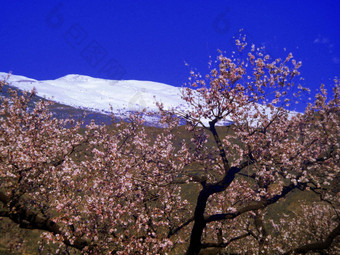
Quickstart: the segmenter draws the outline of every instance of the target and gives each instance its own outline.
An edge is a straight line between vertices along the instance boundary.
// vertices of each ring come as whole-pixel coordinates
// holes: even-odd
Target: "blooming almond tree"
[[[340,228],[338,191],[335,184],[339,176],[340,91],[339,81],[335,81],[332,97],[322,86],[314,102],[307,107],[304,113],[289,112],[286,108],[297,100],[305,88],[294,84],[301,64],[296,62],[291,54],[284,60],[274,60],[252,46],[245,58],[219,56],[207,76],[192,73],[190,87],[183,88],[182,97],[188,104],[186,110],[165,110],[159,102],[162,129],[144,127],[142,116],[145,112],[131,115],[128,122],[113,121],[111,126],[98,125],[93,122],[84,127],[72,120],[58,120],[48,111],[49,101],[40,101],[32,107],[30,103],[34,93],[11,91],[9,97],[1,99],[0,124],[0,216],[9,218],[23,228],[44,230],[43,236],[46,240],[58,243],[60,247],[56,254],[71,246],[85,254],[198,254],[208,249],[223,253],[244,254],[288,254],[324,251],[337,253]],[[313,201],[304,201],[292,211],[284,210],[285,201],[295,194],[313,194]],[[243,40],[236,41],[242,55],[248,48]],[[230,123],[219,128],[219,123]],[[279,212],[274,214],[276,208],[280,208]],[[180,126],[184,118],[186,124]]]
[[[200,162],[206,173],[205,177],[200,181],[201,189],[197,198],[189,247],[186,254],[198,254],[202,248],[215,247],[229,247],[228,251],[237,252],[246,252],[262,254],[304,252],[329,248],[340,232],[337,194],[331,191],[331,185],[340,174],[339,148],[340,134],[339,81],[335,81],[333,97],[327,101],[327,91],[321,86],[321,93],[316,96],[315,103],[309,105],[303,114],[293,113],[286,110],[290,103],[296,101],[304,89],[300,85],[295,89],[294,78],[299,74],[298,69],[301,64],[296,62],[291,54],[284,60],[278,59],[272,60],[268,55],[264,55],[252,45],[246,59],[228,58],[222,55],[218,57],[216,68],[203,78],[200,74],[192,73],[191,84],[195,89],[183,88],[183,99],[191,106],[189,112],[178,113],[187,119],[188,129],[193,130],[201,126],[216,143],[212,146],[199,136],[195,142],[200,148],[199,157],[192,153],[189,162]],[[306,235],[304,240],[298,243],[288,241],[286,251],[278,241],[275,245],[269,232],[265,216],[270,206],[282,200],[295,190],[311,190],[331,205],[333,222],[317,241],[310,243],[315,238]],[[232,124],[223,128],[227,130],[222,136],[216,125],[223,120],[229,120]],[[301,216],[294,226],[302,233],[307,218]],[[239,49],[243,54],[246,47],[245,40],[236,40]],[[213,241],[203,242],[204,236],[215,236]],[[323,214],[321,209],[315,214]]]
[[[157,134],[148,138],[139,115],[131,116],[130,123],[113,123],[113,127],[99,126],[92,122],[84,129],[72,120],[56,120],[46,107],[51,103],[41,100],[30,110],[30,102],[35,93],[24,92],[21,96],[17,91],[9,90],[10,97],[1,99],[0,160],[0,200],[3,205],[0,216],[9,218],[24,228],[45,230],[43,237],[48,240],[75,248],[85,253],[106,253],[129,254],[137,251],[143,254],[165,253],[177,239],[170,240],[168,236],[169,228],[179,224],[187,214],[187,200],[181,199],[179,186],[171,185],[183,168],[180,158],[186,158],[186,147],[176,149],[173,145],[174,134],[169,131],[175,127],[178,121],[167,122],[168,127],[164,129],[165,133]]]

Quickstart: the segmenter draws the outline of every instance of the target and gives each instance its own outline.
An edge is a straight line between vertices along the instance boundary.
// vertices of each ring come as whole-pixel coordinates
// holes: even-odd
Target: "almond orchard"
[[[326,91],[324,86],[302,113],[288,111],[289,107],[309,91],[297,83],[301,64],[290,54],[284,59],[274,59],[242,40],[236,40],[238,51],[229,58],[223,53],[210,63],[211,69],[206,76],[192,71],[188,86],[182,88],[182,98],[189,106],[185,112],[178,109],[166,109],[158,102],[161,128],[152,128],[143,124],[143,116],[150,114],[144,111],[131,114],[128,121],[113,120],[111,125],[100,125],[92,121],[88,126],[71,119],[56,119],[49,109],[51,102],[44,100],[31,104],[35,92],[21,92],[11,88],[7,97],[0,98],[0,217],[9,219],[21,228],[42,230],[37,250],[42,254],[201,254],[340,254],[339,238],[340,230],[338,182],[340,165],[340,85],[338,79],[334,81],[333,91]],[[301,199],[289,208],[288,201],[300,194]],[[229,120],[229,125],[219,126],[220,121]],[[9,85],[4,80],[1,84],[2,89]]]

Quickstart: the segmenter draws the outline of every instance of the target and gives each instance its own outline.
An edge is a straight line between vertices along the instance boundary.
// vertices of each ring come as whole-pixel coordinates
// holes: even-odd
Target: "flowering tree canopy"
[[[297,63],[291,54],[284,60],[274,60],[252,47],[244,59],[220,55],[207,76],[192,72],[190,87],[182,88],[182,97],[189,105],[186,111],[165,110],[159,102],[162,129],[151,129],[143,125],[141,114],[131,115],[128,122],[113,122],[111,126],[98,125],[92,122],[84,128],[77,121],[55,119],[48,109],[50,102],[40,101],[31,108],[30,103],[33,93],[10,90],[10,97],[1,98],[0,125],[0,216],[9,218],[23,228],[43,230],[44,239],[61,245],[59,250],[71,247],[86,254],[161,254],[181,253],[196,254],[213,248],[218,252],[258,254],[289,254],[319,251],[339,252],[339,194],[335,184],[339,177],[340,155],[340,88],[339,81],[335,80],[333,95],[329,98],[326,90],[322,87],[313,104],[309,104],[304,113],[295,113],[286,109],[306,89],[294,83],[301,63]],[[280,207],[288,197],[299,192],[315,194],[315,202],[301,202],[294,211],[273,213],[275,206]],[[242,55],[247,47],[244,41],[236,40]],[[221,127],[217,125],[226,119],[231,124]],[[180,127],[182,118],[187,123]]]

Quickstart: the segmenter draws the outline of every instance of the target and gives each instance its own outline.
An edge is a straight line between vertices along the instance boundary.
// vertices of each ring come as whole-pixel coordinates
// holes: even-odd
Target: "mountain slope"
[[[9,84],[22,90],[32,90],[34,87],[37,91],[37,95],[66,105],[82,108],[90,109],[101,112],[110,112],[111,105],[113,110],[124,109],[128,111],[140,110],[144,108],[151,110],[157,110],[155,103],[156,99],[164,104],[165,108],[175,107],[184,103],[179,96],[180,92],[180,88],[160,83],[147,81],[125,80],[108,80],[79,75],[68,75],[55,80],[50,80],[40,81],[22,76],[15,75],[11,75],[7,81]],[[4,79],[8,74],[4,73],[0,73],[0,79]]]
[[[8,84],[21,90],[31,90],[35,88],[37,92],[37,96],[51,100],[61,104],[84,110],[88,112],[94,112],[106,115],[113,113],[119,118],[125,118],[127,113],[142,110],[145,108],[149,111],[157,112],[158,108],[156,105],[156,101],[163,103],[165,109],[177,108],[184,112],[190,107],[185,101],[181,99],[181,88],[161,83],[149,81],[127,80],[111,80],[89,77],[91,76],[72,74],[53,80],[46,80],[40,81],[23,76],[17,75],[9,75],[0,71],[0,80],[6,80]],[[158,118],[147,116],[145,121],[150,124],[157,124]],[[231,119],[228,117],[224,120],[219,121],[218,125],[223,126],[231,123]],[[270,115],[269,108],[259,105],[267,114]],[[209,119],[201,119],[202,123],[208,124]],[[292,117],[297,112],[290,112]]]
[[[9,75],[0,71],[0,80],[6,80],[8,84],[21,90],[31,90],[35,88],[38,96],[54,101],[58,103],[86,110],[104,114],[114,113],[118,117],[127,113],[144,109],[145,108],[149,111],[159,111],[156,105],[156,101],[163,103],[165,109],[176,108],[185,110],[189,107],[184,100],[181,99],[181,88],[161,83],[149,81],[127,80],[108,80],[82,75],[72,74],[53,80],[46,80],[40,81],[20,75]],[[157,122],[156,118],[146,117],[148,122]],[[229,120],[220,123],[221,126],[229,123]]]

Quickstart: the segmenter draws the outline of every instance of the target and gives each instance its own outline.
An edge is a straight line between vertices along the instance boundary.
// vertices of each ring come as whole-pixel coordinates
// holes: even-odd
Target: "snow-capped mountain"
[[[95,78],[88,76],[71,74],[54,80],[46,80],[40,81],[22,76],[16,75],[10,75],[7,81],[10,85],[18,88],[22,90],[31,90],[35,88],[38,96],[63,104],[105,113],[110,113],[112,108],[114,111],[123,109],[130,111],[140,110],[144,108],[151,110],[158,110],[155,104],[156,100],[163,103],[166,108],[176,107],[184,103],[181,99],[180,94],[180,88],[160,83],[148,81],[126,80],[110,80]],[[4,79],[9,75],[6,73],[0,73],[0,79]]]
[[[72,74],[53,80],[45,80],[41,81],[18,75],[9,75],[0,71],[0,80],[6,80],[8,84],[21,90],[31,90],[35,88],[38,96],[44,98],[54,101],[58,103],[76,108],[107,115],[113,112],[116,117],[124,118],[127,112],[134,112],[145,108],[149,111],[157,112],[158,108],[156,105],[156,101],[163,103],[165,109],[177,108],[185,109],[189,107],[181,97],[180,88],[162,83],[149,81],[127,80],[111,80],[89,77],[91,76]],[[152,125],[158,122],[158,117],[145,116],[146,122]],[[222,125],[231,123],[227,120],[218,124]],[[203,120],[203,122],[208,122],[208,120]]]
[[[89,77],[91,76],[72,74],[53,80],[46,80],[40,81],[20,75],[9,75],[0,71],[0,80],[6,80],[8,84],[21,90],[31,90],[35,88],[38,96],[44,98],[54,101],[61,104],[79,109],[95,112],[106,115],[113,113],[118,117],[124,118],[127,112],[134,112],[145,108],[149,111],[157,112],[158,108],[156,105],[156,101],[163,103],[165,109],[177,108],[183,111],[189,107],[185,101],[181,99],[181,88],[161,83],[149,81],[127,80],[111,80]],[[146,116],[146,121],[150,124],[156,124],[159,118]],[[223,126],[231,123],[231,119],[226,119],[216,124]],[[264,106],[260,106],[266,112],[270,115],[270,111]],[[202,122],[208,124],[209,119],[201,119]],[[291,117],[298,112],[290,112]]]

